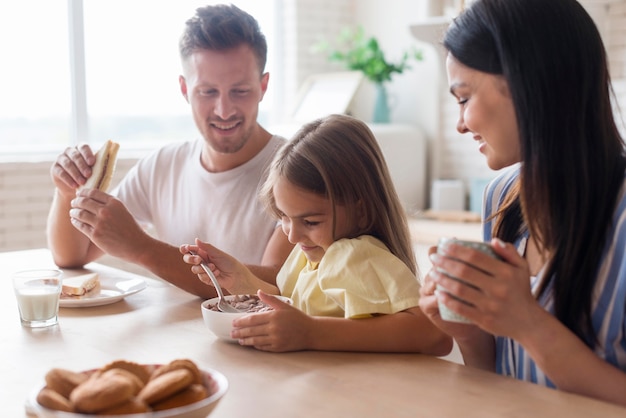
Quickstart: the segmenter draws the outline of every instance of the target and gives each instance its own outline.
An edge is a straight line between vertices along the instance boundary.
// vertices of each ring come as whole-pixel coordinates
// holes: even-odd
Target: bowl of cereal
[[[39,418],[82,418],[88,416],[142,418],[205,418],[211,413],[228,389],[228,381],[222,373],[212,369],[200,369],[190,359],[178,359],[166,364],[140,364],[124,360],[117,360],[97,369],[76,372],[68,369],[53,368],[46,374],[44,383],[38,386],[32,391],[27,403],[28,413]]]
[[[219,338],[231,342],[238,341],[230,337],[233,320],[246,315],[273,310],[270,306],[261,301],[257,295],[225,295],[226,302],[243,311],[239,313],[234,313],[220,312],[217,306],[218,301],[217,297],[204,301],[201,305],[201,309],[204,322],[208,329]],[[272,295],[286,303],[292,303],[291,299],[283,296]]]

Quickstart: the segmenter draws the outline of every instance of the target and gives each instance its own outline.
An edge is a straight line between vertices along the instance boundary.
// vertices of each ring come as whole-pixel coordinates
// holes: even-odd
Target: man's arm
[[[104,253],[143,267],[159,277],[188,292],[201,297],[208,298],[217,296],[214,288],[201,282],[183,261],[178,249],[151,236],[138,224],[120,200],[104,192],[94,189],[88,190],[80,190],[72,200],[59,195],[52,207],[49,221],[50,239],[55,246],[68,250],[73,249],[78,253],[71,262],[64,266],[78,266],[95,259]],[[68,262],[62,256],[71,257],[71,252],[56,251],[60,254],[57,260]]]
[[[134,258],[125,260],[134,263],[143,267],[159,277],[187,292],[205,299],[215,298],[217,294],[214,287],[206,284],[201,281],[196,274],[192,273],[190,266],[184,262],[178,247],[172,246],[156,239],[148,236],[147,242],[142,245],[142,249]]]
[[[122,203],[112,196],[97,190],[83,190],[76,194],[77,187],[91,175],[89,163],[94,159],[88,147],[69,148],[58,158],[51,171],[53,180],[57,187],[54,200],[49,213],[47,229],[49,246],[52,251],[55,262],[61,267],[80,267],[89,262],[93,261],[105,253],[143,267],[156,275],[190,293],[207,299],[216,296],[214,287],[203,284],[184,262],[177,248],[153,238],[140,227]],[[293,246],[288,241],[286,236],[280,228],[276,228],[266,247],[261,264],[257,266],[248,266],[258,277],[271,284],[275,284],[277,274]]]
[[[139,226],[122,202],[112,196],[97,190],[81,190],[74,199],[70,211],[71,222],[70,227],[74,228],[92,243],[89,247],[143,267],[159,277],[188,292],[204,298],[211,298],[217,296],[214,287],[202,283],[183,260],[178,248],[158,240],[147,233]],[[261,266],[255,266],[252,271],[259,271],[263,276],[257,276],[271,283],[275,283],[277,273],[290,251],[291,245],[282,231],[277,227],[266,248]],[[95,257],[95,250],[89,250],[85,257]],[[60,211],[68,209],[63,207]]]
[[[71,201],[73,196],[66,197],[62,195],[58,189],[56,189],[52,204],[48,215],[47,224],[47,234],[48,246],[51,251],[55,264],[62,268],[79,268],[101,256],[104,253],[99,249],[81,232],[72,225],[69,213],[71,208]]]
[[[86,180],[92,175],[92,166],[96,159],[90,147],[86,144],[82,144],[76,147],[69,147],[57,157],[50,170],[51,178],[55,186],[54,197],[48,216],[47,225],[47,232],[48,246],[53,254],[53,259],[58,266],[67,268],[80,267],[102,255],[102,251],[90,242],[89,238],[84,235],[73,226],[70,217],[71,202],[75,197],[77,188],[85,184]]]

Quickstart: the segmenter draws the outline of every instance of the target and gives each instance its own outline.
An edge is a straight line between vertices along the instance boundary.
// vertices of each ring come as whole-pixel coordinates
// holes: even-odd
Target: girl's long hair
[[[521,170],[518,182],[506,198],[505,203],[495,215],[493,235],[510,242],[515,240],[527,228],[531,236],[550,257],[539,294],[545,293],[549,280],[553,278],[554,306],[556,317],[590,346],[596,341],[591,321],[592,293],[620,187],[624,180],[626,161],[623,141],[616,126],[611,105],[611,88],[605,49],[595,23],[576,0],[478,0],[454,20],[445,36],[444,44],[450,54],[464,65],[480,71],[503,76],[508,83],[518,120],[521,154]]]
[[[347,213],[355,214],[354,224],[350,236],[334,238],[353,238],[363,235],[372,235],[380,240],[417,275],[417,267],[406,216],[397,194],[381,150],[374,136],[365,123],[353,117],[342,115],[331,115],[306,124],[281,149],[272,163],[268,177],[261,191],[261,198],[268,210],[279,217],[279,213],[274,199],[273,188],[279,178],[283,178],[301,189],[323,196],[331,201],[334,211],[337,205],[345,206]],[[357,212],[364,217],[359,223],[356,219]]]

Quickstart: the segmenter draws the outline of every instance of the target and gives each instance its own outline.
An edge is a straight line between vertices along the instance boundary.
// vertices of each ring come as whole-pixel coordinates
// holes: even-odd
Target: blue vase
[[[385,86],[381,83],[376,83],[376,96],[374,105],[373,118],[373,123],[390,123],[390,112],[387,93]]]

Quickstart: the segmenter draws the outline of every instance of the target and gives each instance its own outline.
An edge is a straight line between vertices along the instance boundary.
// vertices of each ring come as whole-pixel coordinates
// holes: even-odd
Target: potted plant
[[[326,52],[329,60],[343,63],[347,69],[361,71],[367,79],[374,83],[376,87],[376,98],[373,116],[373,123],[386,123],[390,121],[388,100],[385,83],[391,81],[392,74],[401,74],[406,70],[411,68],[409,64],[411,60],[421,61],[422,57],[421,51],[414,49],[404,52],[399,62],[388,62],[376,38],[372,37],[366,37],[362,26],[354,28],[346,28],[339,34],[334,47],[327,41],[320,42],[317,46],[318,51]]]

